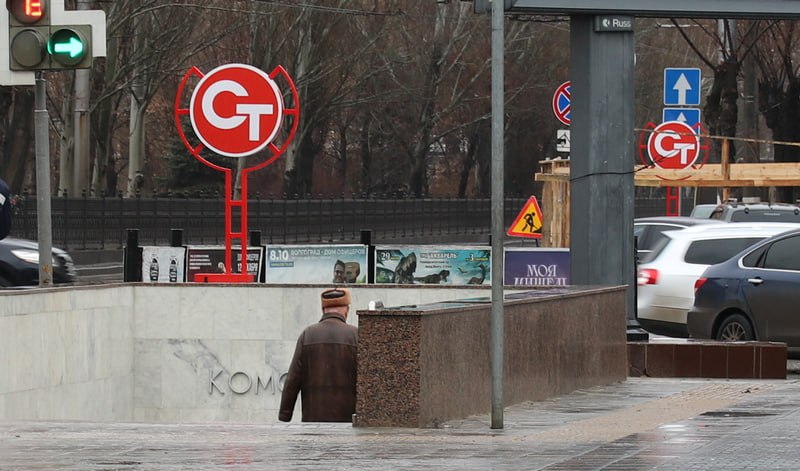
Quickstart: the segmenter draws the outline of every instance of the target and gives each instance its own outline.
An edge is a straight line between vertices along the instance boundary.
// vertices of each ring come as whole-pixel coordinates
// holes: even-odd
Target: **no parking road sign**
[[[212,70],[201,79],[193,92],[190,103],[190,115],[192,126],[199,139],[210,149],[218,154],[230,157],[243,157],[255,154],[263,149],[274,139],[282,124],[284,109],[282,95],[276,83],[264,72],[254,67],[244,64],[227,64]]]
[[[553,111],[557,119],[565,125],[570,125],[571,119],[570,120],[571,98],[571,82],[567,81],[560,85],[556,90],[553,97],[552,104]]]
[[[649,157],[656,166],[663,169],[684,169],[694,164],[700,154],[700,140],[694,129],[685,123],[677,121],[669,121],[655,127],[648,139],[647,146]]]

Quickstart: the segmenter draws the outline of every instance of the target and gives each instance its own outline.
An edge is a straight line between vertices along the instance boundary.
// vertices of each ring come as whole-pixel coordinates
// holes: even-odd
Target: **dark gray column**
[[[633,174],[635,138],[634,133],[634,36],[632,31],[595,32],[595,17],[590,15],[572,15],[571,20],[571,157],[570,238],[571,260],[571,280],[572,284],[611,285],[629,285],[626,304],[628,320],[633,319],[635,311],[635,274],[633,238],[634,192]]]

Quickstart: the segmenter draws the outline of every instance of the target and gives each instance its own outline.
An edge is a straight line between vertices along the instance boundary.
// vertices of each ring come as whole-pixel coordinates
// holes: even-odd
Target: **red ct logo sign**
[[[699,154],[700,147],[699,138],[692,127],[680,121],[668,121],[657,126],[648,139],[647,147],[649,156],[655,165],[663,169],[684,169],[694,164]]]
[[[277,84],[264,72],[254,67],[243,64],[228,64],[213,69],[201,79],[193,92],[190,103],[190,116],[193,129],[203,144],[216,153],[230,157],[245,157],[261,151],[274,139],[281,126],[283,115],[283,100]]]

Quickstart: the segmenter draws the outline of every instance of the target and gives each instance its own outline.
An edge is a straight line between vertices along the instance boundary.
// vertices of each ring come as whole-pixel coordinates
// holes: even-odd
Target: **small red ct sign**
[[[232,157],[243,157],[255,154],[265,148],[275,137],[281,126],[284,108],[282,95],[276,83],[264,72],[254,67],[244,64],[227,64],[214,69],[201,78],[192,95],[189,109],[192,126],[199,139],[211,150],[221,155]]]

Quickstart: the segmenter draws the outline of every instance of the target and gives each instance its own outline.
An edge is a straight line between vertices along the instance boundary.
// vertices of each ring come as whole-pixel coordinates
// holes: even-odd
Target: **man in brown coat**
[[[293,358],[284,385],[279,412],[279,421],[290,422],[299,392],[301,396],[303,422],[351,422],[356,403],[357,345],[357,327],[346,324],[351,298],[349,290],[342,288],[335,288],[324,291],[321,295],[323,316],[318,323],[308,327],[299,336]]]

